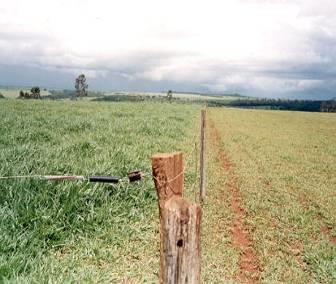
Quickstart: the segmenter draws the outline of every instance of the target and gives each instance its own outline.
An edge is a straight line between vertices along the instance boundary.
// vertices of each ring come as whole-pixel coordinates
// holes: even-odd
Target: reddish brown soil
[[[331,235],[331,229],[324,225],[325,226],[321,226],[321,232],[327,236],[332,244],[336,245],[336,237]]]
[[[254,253],[251,243],[248,231],[244,225],[244,211],[241,206],[241,195],[238,187],[236,181],[233,164],[228,160],[220,146],[220,136],[213,122],[210,122],[210,129],[213,137],[212,142],[218,150],[218,157],[224,171],[228,178],[228,182],[224,185],[231,192],[231,206],[234,216],[232,227],[232,236],[233,246],[240,250],[239,267],[239,271],[237,276],[237,280],[244,283],[257,283],[260,279],[260,270],[257,259]]]

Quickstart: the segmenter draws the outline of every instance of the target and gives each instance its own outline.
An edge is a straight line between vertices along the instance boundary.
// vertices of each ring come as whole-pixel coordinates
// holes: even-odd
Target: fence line
[[[201,111],[201,124],[200,145],[200,196],[199,198],[201,203],[205,200],[206,192],[206,185],[205,187],[206,179],[206,167],[205,162],[206,142],[206,108]]]
[[[167,154],[159,154],[152,156],[152,168],[155,186],[157,192],[160,221],[160,274],[159,283],[189,283],[196,284],[200,283],[200,237],[201,215],[202,210],[199,205],[191,202],[182,197],[183,189],[183,174],[179,174],[183,171],[183,158],[181,152]]]

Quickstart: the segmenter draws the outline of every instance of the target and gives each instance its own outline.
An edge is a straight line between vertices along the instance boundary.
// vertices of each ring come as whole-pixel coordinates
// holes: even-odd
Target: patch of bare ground
[[[218,157],[222,166],[223,171],[227,174],[228,180],[224,186],[231,192],[231,209],[234,215],[231,231],[232,237],[232,245],[240,251],[239,264],[239,270],[236,276],[237,280],[244,283],[257,283],[260,279],[261,270],[258,264],[257,258],[253,250],[248,231],[244,224],[244,211],[241,206],[241,195],[236,181],[237,179],[234,172],[234,166],[227,158],[220,146],[220,136],[213,122],[211,120],[209,124],[212,138],[211,141],[216,149],[218,150]]]
[[[331,231],[331,229],[325,225],[322,225],[320,229],[321,229],[321,232],[329,238],[330,243],[333,243],[331,244],[336,245],[336,237],[334,236],[332,236]]]

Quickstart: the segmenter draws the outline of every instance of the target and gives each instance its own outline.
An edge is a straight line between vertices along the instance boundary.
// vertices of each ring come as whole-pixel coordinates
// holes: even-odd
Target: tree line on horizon
[[[208,106],[227,106],[241,108],[270,109],[275,110],[303,111],[314,112],[336,112],[336,100],[299,100],[260,98],[255,99],[240,97],[239,95],[239,99],[235,99],[230,101],[216,100],[217,99],[208,100]],[[75,80],[75,91],[69,90],[64,90],[60,91],[52,90],[50,91],[51,95],[44,97],[47,99],[64,99],[68,98],[75,99],[85,97],[89,95],[88,89],[88,85],[86,82],[86,78],[84,74],[80,74]],[[114,95],[105,97],[103,93],[91,91],[91,96],[99,97],[96,101],[142,101],[150,99],[154,97],[143,97],[139,100],[126,96],[123,97]],[[21,99],[42,99],[40,92],[40,88],[36,86],[31,88],[30,92],[20,90],[19,97]],[[168,90],[166,97],[167,101],[170,103],[174,101],[184,102],[185,100],[173,97],[173,90]],[[196,100],[197,103],[204,103],[204,100],[200,102]]]
[[[268,99],[270,98],[254,99],[249,98],[247,99],[243,99],[233,100],[228,102],[214,101],[208,101],[208,106],[227,106],[240,108],[255,109],[285,110],[292,111],[322,112],[336,112],[336,100],[326,100],[328,101],[320,100],[300,100],[278,99]]]

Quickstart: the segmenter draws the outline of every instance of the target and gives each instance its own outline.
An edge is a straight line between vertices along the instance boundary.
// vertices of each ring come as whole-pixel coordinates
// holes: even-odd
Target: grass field
[[[207,198],[203,208],[202,241],[202,283],[260,282],[265,283],[336,283],[335,215],[336,151],[336,116],[332,114],[208,108],[207,163]],[[139,183],[114,186],[72,182],[53,183],[39,180],[0,180],[0,283],[80,282],[127,283],[157,283],[159,265],[158,212],[153,182],[149,176]],[[185,153],[186,165],[186,195],[193,199],[191,188],[195,180],[194,142],[198,142],[200,106],[146,102],[140,103],[100,103],[72,101],[33,101],[1,100],[0,108],[0,176],[36,174],[125,175],[132,169],[150,170],[150,156],[154,153],[180,150]]]
[[[336,283],[336,248],[335,243],[336,225],[336,116],[327,114],[251,110],[211,109],[209,113],[209,132],[211,165],[209,165],[210,176],[208,192],[213,191],[207,204],[209,215],[214,214],[218,227],[214,227],[210,220],[209,229],[214,236],[209,238],[208,249],[213,248],[210,259],[219,261],[213,265],[218,268],[221,259],[225,259],[226,268],[225,275],[226,279],[234,279],[237,275],[248,280],[260,280],[264,283]]]
[[[146,281],[153,282],[157,279],[158,267],[157,208],[156,197],[151,178],[147,177],[140,183],[115,186],[70,182],[54,183],[37,180],[0,180],[0,281],[25,283],[58,282],[118,282],[129,279],[135,279],[138,284]],[[191,152],[193,129],[198,114],[197,107],[162,104],[96,103],[72,102],[20,101],[1,101],[0,112],[0,175],[54,174],[111,175],[125,176],[130,170],[139,169],[150,172],[150,157],[153,153],[180,150],[186,153]],[[193,179],[193,172],[186,173],[186,182],[190,184]]]

